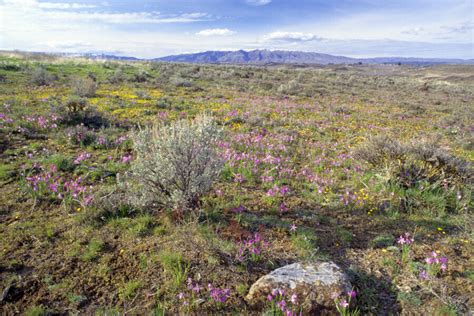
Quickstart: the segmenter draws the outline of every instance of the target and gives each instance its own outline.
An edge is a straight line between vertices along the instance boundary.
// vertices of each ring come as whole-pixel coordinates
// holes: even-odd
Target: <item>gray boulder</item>
[[[340,294],[344,295],[352,289],[352,287],[347,276],[338,265],[333,262],[312,262],[308,263],[296,263],[281,267],[262,277],[252,285],[246,298],[247,302],[252,305],[262,304],[265,300],[268,294],[274,289],[283,289],[287,293],[296,294],[301,305],[306,313],[324,313],[324,311],[335,311],[335,304],[333,298],[335,294]]]

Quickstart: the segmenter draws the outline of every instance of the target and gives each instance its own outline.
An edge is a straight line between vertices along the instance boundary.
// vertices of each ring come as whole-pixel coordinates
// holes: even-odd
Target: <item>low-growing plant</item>
[[[159,255],[159,260],[163,268],[166,275],[172,280],[172,284],[177,288],[182,284],[187,277],[189,269],[189,263],[184,260],[182,254],[174,251],[166,250],[162,250]]]
[[[12,168],[10,165],[4,164],[0,164],[0,181],[2,181],[7,180],[10,176],[12,172]]]
[[[401,261],[403,264],[407,264],[409,262],[410,258],[410,245],[414,242],[414,238],[412,237],[410,233],[406,232],[397,239],[397,243],[401,246]]]
[[[128,193],[123,191],[120,187],[114,186],[107,186],[99,188],[95,193],[95,197],[92,201],[91,205],[82,212],[77,215],[80,222],[94,226],[102,224],[112,219],[131,217],[136,213],[136,209],[129,204]],[[138,227],[134,231],[140,234],[145,231]]]
[[[380,248],[392,246],[395,242],[395,238],[390,234],[381,234],[372,239],[369,243],[370,246],[374,248]]]
[[[67,138],[68,142],[74,145],[78,145],[86,147],[94,143],[95,142],[97,137],[94,131],[87,128],[87,127],[80,125],[78,125],[67,129],[65,134]]]
[[[62,172],[70,171],[74,169],[74,166],[71,160],[65,155],[59,153],[53,155],[43,162],[47,165],[54,165],[58,171],[64,171]]]
[[[287,316],[295,316],[302,315],[302,307],[297,294],[293,294],[289,293],[283,289],[273,289],[266,297],[267,302],[266,305],[266,309],[264,315]]]
[[[197,208],[200,197],[211,189],[212,183],[218,176],[223,164],[216,147],[221,135],[221,130],[209,116],[202,115],[195,118],[192,122],[181,120],[168,125],[162,124],[136,131],[131,136],[136,157],[131,163],[130,183],[126,183],[127,187],[133,191],[134,203],[143,207],[148,206],[159,205],[171,207],[180,213],[186,210]]]
[[[26,169],[22,172],[23,178],[23,187],[31,196],[34,200],[34,206],[36,202],[41,200],[60,201],[67,211],[70,211],[72,207],[76,207],[79,206],[78,211],[91,204],[93,200],[92,187],[84,184],[84,179],[81,177],[69,178],[58,172],[57,168],[54,164],[49,166],[49,168],[45,168],[35,162],[32,168]]]
[[[307,230],[301,230],[296,232],[296,227],[292,225],[295,229],[292,233],[291,237],[291,241],[292,245],[299,257],[306,259],[310,259],[315,257],[318,251],[317,244],[317,238],[313,231]]]
[[[255,233],[253,237],[245,240],[240,243],[236,257],[239,262],[246,263],[250,261],[252,262],[256,262],[260,261],[263,257],[263,253],[268,247],[268,242],[264,241],[259,233]]]
[[[99,254],[102,250],[104,246],[104,242],[102,240],[98,239],[91,239],[87,246],[85,251],[82,256],[82,259],[86,261],[92,261],[98,258]]]
[[[29,308],[25,311],[25,315],[28,316],[43,316],[48,315],[48,311],[42,306],[34,306]]]
[[[136,294],[138,290],[142,287],[142,283],[140,281],[136,280],[131,280],[125,283],[124,283],[123,287],[119,289],[119,298],[123,301],[132,299]]]
[[[356,316],[360,315],[360,311],[358,308],[352,309],[351,308],[351,301],[355,298],[357,294],[354,290],[352,290],[342,295],[340,294],[342,293],[334,293],[333,297],[335,304],[337,310],[340,316]]]

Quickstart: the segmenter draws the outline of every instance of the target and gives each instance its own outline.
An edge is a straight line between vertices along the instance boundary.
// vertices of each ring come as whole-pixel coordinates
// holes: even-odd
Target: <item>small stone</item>
[[[340,267],[333,262],[319,262],[299,263],[291,264],[277,269],[259,279],[252,285],[246,298],[250,305],[255,305],[262,304],[270,292],[274,289],[283,289],[288,293],[297,295],[305,313],[311,313],[323,311],[335,311],[335,305],[333,297],[334,293],[344,295],[352,289],[348,276],[344,273]]]

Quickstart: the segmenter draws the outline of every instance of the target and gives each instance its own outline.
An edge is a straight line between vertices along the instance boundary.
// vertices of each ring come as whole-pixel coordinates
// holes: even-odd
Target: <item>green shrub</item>
[[[67,112],[72,113],[77,113],[85,110],[87,106],[87,100],[81,97],[76,95],[77,96],[71,96],[69,97],[64,105],[67,110]]]
[[[178,211],[183,211],[196,208],[202,195],[209,191],[213,182],[218,176],[224,163],[217,153],[217,144],[222,134],[221,130],[208,115],[200,115],[191,122],[187,120],[181,120],[168,125],[160,124],[133,132],[131,137],[137,158],[131,164],[131,172],[126,185],[128,189],[132,191],[131,195],[135,204],[142,207],[156,205],[161,205],[171,207]]]
[[[78,125],[82,125],[87,127],[96,128],[106,127],[110,126],[110,120],[107,115],[102,112],[98,111],[95,107],[88,104],[86,99],[76,96],[71,96],[65,103],[58,106],[54,108],[55,114],[56,112],[61,119],[61,123],[65,125],[73,126]]]

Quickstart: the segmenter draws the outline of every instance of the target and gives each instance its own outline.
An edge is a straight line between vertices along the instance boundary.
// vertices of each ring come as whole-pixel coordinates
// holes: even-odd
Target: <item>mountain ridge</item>
[[[380,64],[388,63],[417,64],[474,64],[474,59],[427,58],[409,57],[385,57],[363,58],[355,58],[343,56],[312,52],[277,50],[255,50],[247,51],[243,50],[229,51],[212,51],[184,54],[171,55],[152,59],[153,61],[172,62],[197,63],[236,64],[287,64],[352,64],[357,63]]]
[[[156,58],[141,58],[129,56],[121,56],[108,53],[76,53],[30,52],[0,50],[0,54],[10,53],[14,54],[45,55],[64,57],[80,57],[97,60],[143,61],[160,62],[195,63],[208,64],[230,64],[253,65],[298,64],[304,65],[353,64],[396,64],[419,65],[450,64],[457,64],[474,65],[474,59],[438,58],[404,57],[390,57],[356,58],[315,52],[258,49],[249,51],[241,50],[217,51],[213,50],[195,53],[189,53],[172,55]]]

